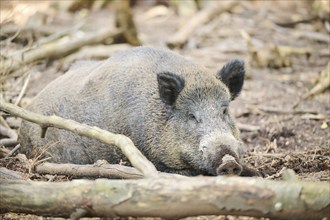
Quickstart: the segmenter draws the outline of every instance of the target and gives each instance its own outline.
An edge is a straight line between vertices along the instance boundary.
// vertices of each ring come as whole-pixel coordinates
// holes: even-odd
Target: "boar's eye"
[[[226,107],[222,109],[222,113],[223,115],[227,115],[228,113],[228,107]]]
[[[195,121],[193,122],[198,123],[198,121],[195,115],[194,114],[189,112],[188,115],[188,120],[191,121]]]

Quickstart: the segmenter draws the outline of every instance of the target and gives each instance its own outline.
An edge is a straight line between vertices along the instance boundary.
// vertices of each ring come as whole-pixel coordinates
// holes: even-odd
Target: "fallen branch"
[[[40,174],[60,175],[64,175],[76,178],[110,178],[133,179],[140,179],[144,176],[136,169],[132,167],[124,166],[115,164],[111,164],[99,162],[100,163],[80,165],[74,164],[66,164],[44,163],[36,166],[35,171]]]
[[[48,162],[40,164],[35,167],[34,171],[39,174],[62,175],[69,176],[75,178],[100,178],[123,179],[139,179],[143,178],[142,173],[135,168],[121,165],[117,164],[109,164],[99,159],[95,164],[86,164],[82,165],[74,164],[64,164],[48,163]],[[188,177],[177,174],[159,172],[158,175],[161,177],[175,177],[188,178]]]
[[[251,125],[239,123],[236,123],[238,128],[240,129],[238,130],[245,131],[256,131],[260,130],[260,127],[258,126]]]
[[[201,215],[237,215],[283,219],[321,219],[329,216],[330,200],[329,195],[330,191],[328,183],[316,182],[306,182],[294,180],[290,181],[275,181],[258,178],[226,177],[219,176],[214,177],[166,178],[158,178],[134,180],[116,180],[98,179],[94,181],[88,180],[75,180],[68,182],[41,182],[9,180],[0,180],[1,188],[1,195],[0,212],[29,213],[44,216],[72,217],[82,213],[79,217],[87,216],[92,217],[149,217],[180,218]]]
[[[142,172],[145,177],[151,177],[157,175],[157,171],[153,164],[135,147],[133,142],[127,137],[123,135],[119,134],[115,134],[101,129],[97,127],[94,127],[79,123],[69,119],[65,119],[54,115],[52,116],[45,116],[31,112],[9,103],[1,102],[0,110],[34,123],[36,123],[40,125],[45,134],[47,127],[54,127],[67,130],[79,135],[95,139],[105,144],[114,145],[120,148],[124,155],[128,158],[132,165]]]
[[[84,34],[84,36],[80,33],[71,37],[65,37],[53,42],[31,50],[16,54],[6,59],[1,59],[0,61],[1,67],[0,71],[0,75],[4,75],[16,70],[21,66],[41,59],[46,58],[58,57],[66,55],[71,52],[78,49],[83,46],[92,44],[96,44],[101,42],[110,37],[113,37],[122,32],[111,28],[105,28],[95,33]]]
[[[167,40],[167,45],[171,48],[178,47],[182,47],[187,41],[190,36],[202,25],[207,23],[215,17],[222,13],[231,9],[239,3],[236,1],[213,1],[209,3],[207,7],[203,9],[199,12],[176,32],[176,33]]]
[[[5,159],[11,157],[21,146],[22,145],[18,144],[5,156]]]

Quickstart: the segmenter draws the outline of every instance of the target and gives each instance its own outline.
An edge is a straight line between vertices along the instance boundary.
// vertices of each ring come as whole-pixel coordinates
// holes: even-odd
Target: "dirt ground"
[[[229,11],[220,14],[193,33],[184,47],[174,50],[194,61],[217,71],[231,58],[240,58],[246,61],[247,75],[242,94],[231,104],[231,110],[239,124],[250,127],[242,130],[240,135],[248,147],[245,161],[264,173],[266,179],[279,179],[285,168],[293,169],[301,179],[316,181],[330,181],[330,94],[329,89],[319,94],[304,99],[304,95],[308,93],[316,83],[321,71],[325,69],[329,61],[330,53],[329,21],[314,8],[313,1],[243,1]],[[86,24],[83,28],[89,30],[100,28],[106,24],[113,25],[114,21],[112,8],[108,7],[94,11],[81,10],[74,13],[52,8],[46,1],[30,1],[29,3],[5,4],[1,1],[2,14],[6,10],[14,12],[9,19],[21,25],[26,24],[26,19],[38,21],[38,16],[47,19],[46,23],[67,28],[72,27],[82,21]],[[166,40],[191,17],[175,14],[173,7],[155,6],[154,0],[137,4],[133,9],[139,36],[144,45],[166,46]],[[37,93],[51,81],[65,72],[70,65],[65,58],[42,60],[31,67],[32,71],[26,93],[20,104],[23,108]],[[39,39],[38,34],[23,32],[27,36],[22,35],[9,41],[10,36],[1,35],[1,55],[15,51],[32,44]],[[2,82],[1,96],[7,101],[15,102],[26,78],[26,74]],[[18,160],[15,156],[4,159],[4,153],[0,160],[1,166],[13,169],[23,169],[17,166]],[[7,116],[6,121],[13,129],[18,129],[20,120]],[[286,47],[290,51],[283,58],[274,51]],[[30,8],[28,14],[16,14],[25,7]],[[228,217],[214,217],[214,219],[235,219]],[[2,15],[2,28],[7,21]],[[7,215],[3,219],[15,218],[15,216]],[[32,10],[38,11],[39,15],[33,14]],[[104,59],[105,57],[96,57],[92,59]],[[5,153],[10,147],[3,147]]]

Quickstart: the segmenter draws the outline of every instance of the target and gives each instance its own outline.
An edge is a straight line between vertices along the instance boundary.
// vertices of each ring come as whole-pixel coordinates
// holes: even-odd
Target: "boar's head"
[[[244,151],[243,145],[239,136],[239,132],[231,115],[229,109],[229,103],[238,96],[243,86],[245,70],[243,61],[239,60],[233,60],[224,66],[220,71],[215,74],[204,73],[200,72],[189,75],[190,74],[182,75],[170,72],[162,72],[157,75],[159,94],[162,101],[166,107],[166,113],[167,117],[164,129],[161,134],[160,145],[162,146],[160,158],[163,165],[171,169],[176,169],[178,173],[193,175],[201,174],[208,175],[236,174],[239,175],[242,171],[242,167],[239,163],[239,159]]]

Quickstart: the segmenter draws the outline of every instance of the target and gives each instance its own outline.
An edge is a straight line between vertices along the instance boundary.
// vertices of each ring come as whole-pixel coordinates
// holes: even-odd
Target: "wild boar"
[[[49,84],[34,100],[28,109],[34,112],[46,115],[56,115],[110,131],[128,136],[145,156],[154,164],[159,171],[189,175],[211,175],[234,174],[240,175],[244,169],[241,164],[240,159],[244,151],[244,146],[240,138],[239,131],[229,111],[230,102],[238,96],[243,86],[245,70],[243,60],[233,60],[228,63],[219,71],[213,72],[184,58],[166,49],[147,47],[139,47],[120,53],[105,61],[97,61],[81,62],[75,65],[66,73]],[[100,159],[104,159],[114,164],[127,160],[116,146],[109,146],[88,138],[79,136],[71,132],[54,128],[48,128],[45,138],[40,137],[40,127],[29,122],[23,122],[20,131],[19,140],[22,146],[22,151],[31,158],[38,149],[47,147],[47,156],[51,156],[53,162],[64,163],[87,164],[93,163]]]

